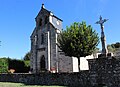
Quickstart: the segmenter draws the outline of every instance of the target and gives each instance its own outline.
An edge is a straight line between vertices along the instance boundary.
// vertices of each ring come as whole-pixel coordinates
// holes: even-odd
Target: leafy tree
[[[24,60],[25,67],[30,67],[30,60]]]
[[[25,64],[24,63],[22,60],[10,59],[9,60],[9,70],[12,69],[16,70],[15,71],[15,73],[23,73],[24,72],[24,68]]]
[[[8,68],[9,70],[12,69],[16,70],[15,71],[15,73],[28,73],[30,69],[30,67],[28,63],[29,63],[29,60],[24,60],[10,59],[9,57],[8,61],[8,65],[9,63]]]
[[[113,52],[114,54],[115,50],[115,46],[114,48],[112,45],[107,45],[108,52]]]
[[[20,60],[11,58],[7,57],[9,58],[4,57],[2,58],[0,58],[0,73],[8,73],[10,69],[14,69],[15,71],[15,73],[28,73],[30,69],[30,60]]]
[[[24,58],[23,62],[24,61],[25,66],[25,70],[28,71],[30,70],[30,59],[31,53],[29,52],[25,54]]]
[[[25,60],[30,60],[30,54],[31,56],[30,52],[29,52],[25,54],[24,59]]]
[[[80,57],[84,57],[92,54],[99,42],[99,38],[98,35],[94,29],[93,31],[93,28],[89,25],[87,26],[85,22],[79,23],[75,22],[71,25],[69,26],[71,27],[66,27],[68,28],[61,33],[60,34],[58,37],[58,40],[59,44],[58,44],[60,48],[65,54],[65,55],[73,57],[72,56],[79,58],[78,59],[78,68],[80,72]]]
[[[107,45],[107,48],[109,52],[113,52],[113,53],[119,49],[120,47],[120,42],[117,42],[109,45]]]
[[[97,58],[97,53],[101,51],[100,50],[99,48],[95,48],[93,52],[94,59],[95,58]]]
[[[5,58],[0,58],[0,73],[7,73],[8,71],[8,59],[4,57]]]
[[[117,42],[114,44],[111,45],[116,48],[120,48],[120,43],[118,42]]]

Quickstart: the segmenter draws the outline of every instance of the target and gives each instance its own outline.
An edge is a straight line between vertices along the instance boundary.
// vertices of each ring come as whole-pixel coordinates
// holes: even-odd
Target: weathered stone
[[[27,84],[31,84],[48,85],[58,85],[71,86],[90,87],[94,87],[92,86],[97,87],[101,86],[104,87],[102,86],[111,87],[120,87],[120,68],[119,70],[120,65],[120,61],[119,59],[111,58],[113,59],[101,58],[99,59],[92,59],[88,60],[90,66],[91,66],[90,70],[82,71],[78,73],[47,73],[31,74],[0,74],[0,82],[19,82]]]
[[[60,49],[59,48],[57,44],[57,39],[58,35],[62,30],[62,20],[54,15],[53,14],[52,12],[47,10],[48,9],[43,8],[43,4],[41,8],[41,9],[36,18],[35,17],[36,22],[36,26],[31,36],[31,57],[30,59],[31,63],[30,67],[31,65],[31,72],[34,73],[40,73],[43,69],[50,72],[73,72],[72,59],[73,58],[68,58],[68,57],[62,54],[62,56],[59,52]]]

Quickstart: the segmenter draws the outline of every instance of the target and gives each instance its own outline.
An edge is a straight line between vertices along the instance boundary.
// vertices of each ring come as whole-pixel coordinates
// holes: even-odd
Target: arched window
[[[44,54],[41,58],[40,63],[40,70],[45,70],[45,66],[46,68],[45,63],[45,59]]]
[[[39,26],[42,26],[42,19],[40,19],[39,22]]]
[[[44,34],[41,34],[41,44],[44,44]]]

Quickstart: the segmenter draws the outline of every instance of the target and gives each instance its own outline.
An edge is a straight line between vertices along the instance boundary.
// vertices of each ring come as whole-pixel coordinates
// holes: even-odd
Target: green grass
[[[0,87],[66,87],[64,86],[46,86],[34,85],[25,85],[21,83],[16,83],[4,82],[0,82]]]

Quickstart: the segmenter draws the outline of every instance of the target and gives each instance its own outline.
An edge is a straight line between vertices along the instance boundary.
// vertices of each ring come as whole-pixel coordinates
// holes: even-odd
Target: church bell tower
[[[62,20],[54,15],[50,10],[49,12],[46,8],[45,10],[44,4],[42,4],[40,12],[38,14],[35,19],[36,23],[35,29],[34,30],[31,36],[31,60],[30,58],[31,64],[31,72],[33,73],[48,72],[46,71],[51,72],[58,72],[58,54],[57,37],[60,32],[61,32],[62,28]]]

